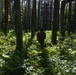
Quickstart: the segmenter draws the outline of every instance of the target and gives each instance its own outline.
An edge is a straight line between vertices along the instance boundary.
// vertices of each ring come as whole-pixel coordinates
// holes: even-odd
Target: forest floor
[[[40,45],[37,40],[36,35],[35,35],[34,39],[29,38],[31,37],[31,36],[30,32],[26,33],[23,32],[23,49],[21,51],[15,50],[16,48],[16,37],[14,31],[11,31],[9,32],[7,37],[3,34],[4,33],[0,31],[0,75],[24,75],[22,74],[27,75],[76,75],[76,34],[70,34],[70,36],[66,35],[63,39],[58,31],[57,41],[57,45],[52,45],[51,40],[51,31],[46,31],[46,35],[45,44],[44,48],[41,48]]]

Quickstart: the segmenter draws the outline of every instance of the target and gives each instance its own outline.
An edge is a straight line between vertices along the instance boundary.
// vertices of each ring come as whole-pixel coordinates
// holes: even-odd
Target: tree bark
[[[40,0],[39,0],[38,5],[38,19],[37,30],[39,30],[40,26]]]
[[[52,29],[52,0],[50,3],[50,29]]]
[[[68,22],[69,24],[68,29],[68,33],[69,35],[72,30],[71,19],[71,10],[72,4],[73,3],[69,2],[69,6],[68,15]]]
[[[65,3],[66,2],[62,1],[61,6],[61,34],[64,38],[65,34],[65,24],[64,21],[65,23],[64,19],[64,15]]]
[[[4,17],[5,21],[5,27],[4,25],[5,31],[4,33],[6,34],[4,35],[7,36],[8,28],[8,0],[5,0],[5,13]]]
[[[32,13],[31,26],[31,38],[34,38],[35,33],[36,29],[36,0],[33,0],[33,4]]]
[[[27,19],[28,30],[30,30],[30,0],[28,0],[28,8]]]
[[[15,15],[16,19],[15,20],[16,24],[15,24],[17,29],[16,30],[16,50],[20,50],[24,47],[23,46],[22,34],[22,30],[21,19],[20,6],[20,0],[14,0],[15,4],[15,13],[16,17]]]
[[[53,23],[52,36],[52,44],[54,44],[54,46],[57,42],[57,31],[59,24],[59,0],[55,0],[54,3],[54,10],[53,15],[54,13],[53,18]]]

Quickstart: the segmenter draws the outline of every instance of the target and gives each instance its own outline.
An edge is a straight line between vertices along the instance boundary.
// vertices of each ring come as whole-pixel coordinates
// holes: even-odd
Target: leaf
[[[11,57],[9,55],[3,54],[2,56],[5,58],[9,59]]]

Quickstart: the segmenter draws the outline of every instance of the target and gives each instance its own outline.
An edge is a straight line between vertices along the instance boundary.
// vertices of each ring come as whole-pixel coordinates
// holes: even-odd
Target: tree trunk
[[[16,50],[21,50],[23,46],[22,33],[21,18],[20,7],[20,0],[14,0],[15,4],[15,13],[16,17],[15,15],[16,19],[15,18],[16,25],[15,23],[16,27],[16,42],[17,42],[16,46]]]
[[[38,19],[37,30],[39,30],[40,26],[40,0],[39,0],[38,5]]]
[[[68,22],[69,24],[68,29],[68,33],[69,35],[72,30],[71,19],[71,10],[72,4],[73,3],[69,2],[69,6],[68,15]]]
[[[2,0],[0,0],[0,21],[1,23],[1,19],[2,11]]]
[[[74,11],[74,15],[73,19],[74,17],[72,29],[72,33],[74,33],[76,28],[76,0],[75,1],[75,6]]]
[[[61,34],[64,38],[65,34],[65,24],[64,21],[65,23],[64,19],[64,15],[65,3],[66,2],[62,1],[61,6]]]
[[[32,13],[31,26],[31,38],[34,38],[35,33],[36,29],[36,0],[33,0],[33,4]]]
[[[57,31],[59,24],[59,0],[55,0],[54,3],[54,11],[53,15],[54,13],[53,18],[53,23],[52,36],[52,44],[54,44],[54,46],[57,42]]]
[[[52,29],[52,0],[50,3],[50,26],[51,28],[49,29]]]
[[[27,32],[26,21],[27,21],[26,18],[26,9],[27,9],[25,5],[25,7],[23,17],[23,29],[26,33]]]
[[[5,31],[5,36],[7,36],[8,28],[8,0],[5,0],[5,13],[4,17],[5,21],[5,27],[4,25]]]
[[[28,30],[30,30],[30,0],[28,0],[28,8],[27,19]]]

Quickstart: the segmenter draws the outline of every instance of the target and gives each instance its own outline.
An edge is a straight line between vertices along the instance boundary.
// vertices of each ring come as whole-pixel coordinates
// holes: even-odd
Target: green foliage
[[[50,39],[51,41],[51,31],[46,31],[46,36],[47,36],[45,40],[45,47],[43,48],[42,49],[36,38],[36,35],[33,40],[32,38],[31,40],[31,36],[30,33],[23,33],[23,39],[24,43],[23,44],[24,46],[22,50],[21,51],[17,51],[15,50],[16,46],[16,39],[14,31],[11,31],[9,32],[7,37],[4,36],[2,32],[0,32],[0,75],[25,75],[23,74],[28,75],[51,75],[49,74],[54,75],[76,75],[76,35],[74,34],[69,35],[71,36],[68,36],[64,37],[63,39],[58,31],[58,44],[56,45],[52,45]]]

